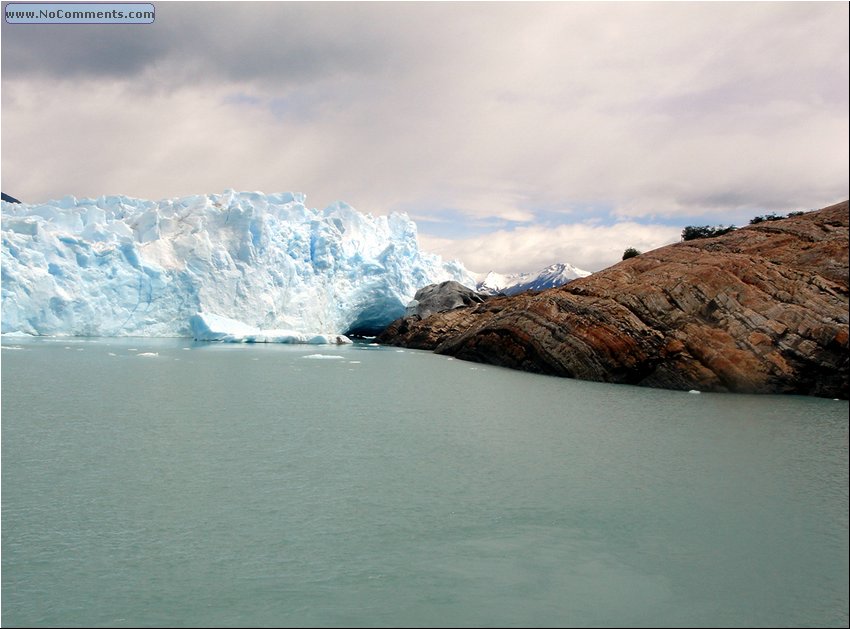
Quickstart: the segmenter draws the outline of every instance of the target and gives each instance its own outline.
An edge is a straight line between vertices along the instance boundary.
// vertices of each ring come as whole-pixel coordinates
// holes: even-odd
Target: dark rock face
[[[425,320],[409,316],[396,321],[378,338],[379,342],[435,351],[465,359],[535,372],[598,381],[687,390],[804,394],[848,399],[848,206],[847,202],[792,218],[752,225],[720,237],[673,244],[624,261],[592,275],[540,293],[504,297],[431,315]]]
[[[434,284],[421,288],[415,293],[414,300],[408,305],[405,316],[417,316],[422,320],[433,314],[450,310],[464,306],[482,303],[487,298],[455,281],[447,281],[439,284]]]

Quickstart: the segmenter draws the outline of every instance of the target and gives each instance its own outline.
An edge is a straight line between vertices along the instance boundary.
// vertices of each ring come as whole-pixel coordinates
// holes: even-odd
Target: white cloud
[[[447,259],[460,259],[470,269],[477,272],[497,271],[503,273],[523,271],[537,271],[556,262],[566,262],[588,271],[598,271],[621,260],[625,249],[632,247],[644,252],[678,241],[681,234],[681,228],[656,225],[646,225],[633,222],[622,222],[608,226],[580,223],[554,227],[532,226],[499,231],[480,237],[452,239],[420,235],[420,244],[424,249],[438,253]]]
[[[340,199],[373,214],[398,209],[454,208],[467,220],[488,218],[533,223],[540,208],[567,213],[578,204],[604,206],[621,218],[715,216],[717,223],[737,222],[762,211],[820,207],[846,198],[848,186],[848,5],[844,3],[446,3],[197,3],[162,3],[154,27],[114,31],[3,26],[3,190],[25,200],[116,193],[155,198],[233,188],[304,192],[317,207]]]

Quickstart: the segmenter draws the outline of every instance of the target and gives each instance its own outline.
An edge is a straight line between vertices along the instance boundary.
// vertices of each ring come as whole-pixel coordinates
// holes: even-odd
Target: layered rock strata
[[[644,254],[558,288],[510,297],[493,297],[487,301],[426,316],[411,315],[395,321],[378,339],[383,343],[430,350],[468,360],[540,373],[597,381],[686,390],[800,394],[848,398],[848,203],[843,203],[790,218],[751,225],[720,237],[677,243]]]

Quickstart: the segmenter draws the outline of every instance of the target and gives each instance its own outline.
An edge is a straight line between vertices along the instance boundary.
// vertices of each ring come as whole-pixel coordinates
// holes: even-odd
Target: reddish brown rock
[[[559,288],[509,297],[494,297],[481,304],[434,314],[423,320],[415,316],[396,321],[378,338],[381,342],[453,355],[459,358],[565,377],[687,390],[807,394],[848,399],[848,206],[847,202],[792,218],[748,226],[720,237],[678,243],[643,254]]]

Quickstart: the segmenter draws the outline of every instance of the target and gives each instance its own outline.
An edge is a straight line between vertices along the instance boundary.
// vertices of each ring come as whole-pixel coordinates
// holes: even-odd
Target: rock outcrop
[[[396,320],[379,338],[379,342],[434,351],[464,359],[541,373],[598,381],[687,390],[801,394],[848,398],[848,202],[844,202],[815,212],[749,226],[720,237],[676,243],[635,257],[559,288],[511,297],[494,297],[485,302],[423,317],[415,315]]]
[[[426,318],[432,314],[447,311],[464,306],[483,303],[486,297],[456,281],[451,280],[436,284],[431,284],[420,289],[415,293],[414,298],[407,306],[405,316],[415,315],[422,319]]]

